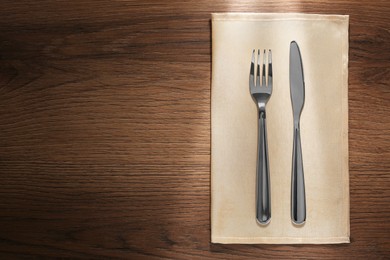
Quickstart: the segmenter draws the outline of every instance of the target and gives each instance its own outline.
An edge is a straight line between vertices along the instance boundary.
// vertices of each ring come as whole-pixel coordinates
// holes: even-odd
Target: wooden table
[[[390,257],[390,35],[390,1],[203,1],[88,1],[1,1],[0,7],[0,259],[41,257],[156,259],[162,258],[177,259],[243,259],[262,258],[378,259]],[[210,12],[296,12],[350,15],[349,92],[349,119],[351,244],[333,245],[223,245],[210,243],[210,112],[211,42]]]

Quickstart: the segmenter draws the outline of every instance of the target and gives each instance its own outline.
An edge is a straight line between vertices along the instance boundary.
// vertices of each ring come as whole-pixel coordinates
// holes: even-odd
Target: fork
[[[256,80],[255,77],[255,50],[253,50],[251,63],[249,80],[250,92],[258,108],[258,157],[257,164],[256,197],[256,219],[259,224],[265,225],[269,223],[271,218],[270,187],[269,168],[266,121],[266,105],[272,93],[272,54],[270,49],[268,52],[268,78],[266,81],[266,62],[267,64],[266,49],[263,53],[263,60],[261,78],[261,84],[260,81],[260,50],[258,50],[257,57],[257,61]]]

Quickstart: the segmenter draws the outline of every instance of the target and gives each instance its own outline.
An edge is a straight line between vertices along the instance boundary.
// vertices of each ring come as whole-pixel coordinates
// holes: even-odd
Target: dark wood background
[[[45,257],[152,259],[226,259],[279,258],[364,259],[390,258],[390,1],[204,1],[8,1],[0,1],[0,258]],[[211,39],[210,12],[296,12],[350,15],[349,88],[349,119],[351,244],[335,245],[222,245],[210,243],[210,109]]]

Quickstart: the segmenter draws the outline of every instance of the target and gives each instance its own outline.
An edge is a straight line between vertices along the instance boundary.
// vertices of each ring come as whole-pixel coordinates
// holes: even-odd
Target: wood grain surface
[[[91,1],[8,1],[0,1],[0,259],[37,258],[207,259],[299,258],[344,259],[390,259],[390,1],[203,1]],[[350,15],[349,90],[349,119],[351,244],[333,245],[223,245],[210,243],[210,112],[211,40],[210,12],[296,12]]]

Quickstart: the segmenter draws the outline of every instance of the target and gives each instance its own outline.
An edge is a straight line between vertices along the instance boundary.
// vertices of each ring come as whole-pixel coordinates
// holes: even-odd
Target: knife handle
[[[258,223],[262,225],[268,224],[271,218],[270,190],[269,169],[267,138],[266,118],[265,111],[259,111],[258,132],[258,151],[257,172],[256,213],[256,218]]]
[[[305,192],[304,173],[302,155],[301,141],[300,132],[299,122],[294,125],[293,153],[292,163],[291,200],[291,218],[294,224],[298,224],[299,225],[304,223],[306,219],[306,207]]]

